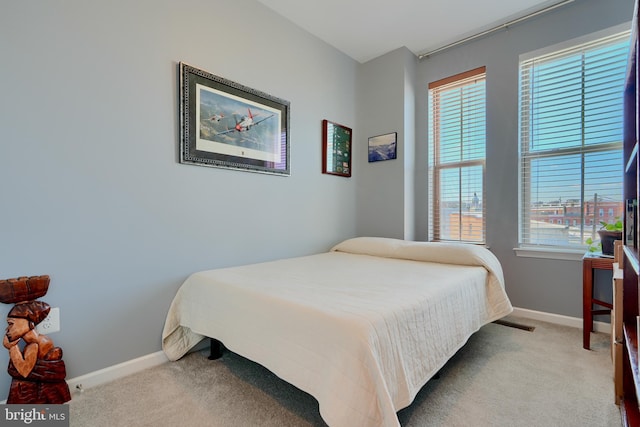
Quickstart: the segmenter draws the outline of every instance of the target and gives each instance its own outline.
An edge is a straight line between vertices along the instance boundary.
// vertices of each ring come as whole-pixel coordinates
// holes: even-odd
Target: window
[[[622,191],[622,96],[630,34],[626,32],[520,60],[520,136],[520,246],[584,249],[588,238],[597,239],[596,232],[605,212],[614,217],[623,217]],[[555,209],[566,223],[553,225],[548,219],[549,212]]]
[[[429,239],[481,243],[485,243],[485,226],[484,185],[486,126],[485,68],[482,67],[429,84],[429,105],[430,109],[429,132],[429,149],[430,203]]]

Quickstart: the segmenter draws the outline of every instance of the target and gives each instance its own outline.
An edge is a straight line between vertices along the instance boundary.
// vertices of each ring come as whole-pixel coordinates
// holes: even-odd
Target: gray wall
[[[503,32],[418,62],[407,49],[401,48],[361,65],[267,10],[254,0],[102,2],[32,0],[5,4],[0,19],[0,55],[4,69],[0,83],[0,195],[3,205],[0,221],[0,278],[50,273],[53,285],[44,300],[61,309],[62,331],[50,337],[63,348],[70,378],[158,351],[165,314],[178,286],[193,271],[324,251],[337,241],[358,234],[425,240],[427,227],[426,122],[427,83],[482,65],[487,65],[488,140],[487,161],[488,243],[504,265],[509,295],[517,307],[581,317],[581,262],[517,258],[512,250],[517,244],[517,77],[519,54],[630,20],[633,0],[577,0],[569,6]],[[291,102],[291,177],[282,177],[177,164],[177,61],[183,61]],[[321,174],[321,119],[331,120],[354,128],[353,179]],[[367,137],[398,131],[398,160],[367,164]],[[0,375],[0,399],[7,394],[10,378]],[[7,353],[0,350],[0,367],[8,365]],[[0,305],[0,318],[4,318],[10,306]]]
[[[49,336],[64,350],[68,379],[160,350],[161,331],[169,304],[181,282],[193,271],[324,251],[340,240],[356,235],[355,180],[321,174],[321,121],[329,118],[356,129],[356,62],[283,19],[253,0],[116,1],[104,2],[30,0],[25,2],[4,2],[0,16],[0,56],[3,68],[0,83],[0,200],[0,278],[45,274],[52,275],[51,288],[43,300],[60,309],[62,330]],[[178,121],[177,62],[182,61],[291,102],[291,177],[284,177],[178,164]],[[7,374],[0,375],[0,400],[6,398],[10,381]],[[8,364],[8,352],[0,350],[0,370]],[[10,307],[0,303],[0,319],[4,319]]]
[[[577,0],[567,6],[486,38],[439,53],[420,62],[418,69],[417,117],[427,117],[427,86],[429,82],[481,66],[486,65],[487,113],[487,165],[486,169],[487,243],[500,260],[504,268],[508,294],[516,307],[582,318],[582,277],[581,262],[517,257],[513,250],[518,244],[518,61],[521,54],[630,21],[633,10],[633,0]],[[416,160],[419,165],[426,165],[427,122],[418,121],[417,133],[418,139]],[[416,192],[417,218],[427,218],[426,195],[428,191],[426,177],[417,180],[420,185]],[[417,222],[417,235],[420,240],[427,237],[427,222]],[[610,288],[610,282],[605,279],[602,285]],[[424,175],[423,166],[418,166],[419,173]]]
[[[358,235],[378,236],[414,240],[415,234],[414,186],[415,144],[415,76],[418,58],[405,48],[400,48],[360,65],[358,77],[358,127],[357,138],[354,144],[362,147],[362,155],[354,158],[357,183],[357,229]],[[397,159],[368,163],[368,138],[397,131]]]

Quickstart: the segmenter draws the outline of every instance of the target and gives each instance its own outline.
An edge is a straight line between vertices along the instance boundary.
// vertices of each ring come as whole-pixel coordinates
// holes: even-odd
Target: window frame
[[[522,103],[520,99],[522,86],[521,77],[521,68],[523,63],[532,59],[559,52],[563,50],[570,49],[589,43],[593,43],[605,38],[624,33],[628,34],[630,24],[621,24],[607,29],[569,40],[520,55],[518,74],[519,78],[518,89],[518,119],[519,123],[518,132],[518,144],[519,148],[518,161],[518,245],[514,249],[517,256],[571,260],[580,260],[587,249],[587,245],[579,247],[540,245],[524,243],[522,238],[523,228],[524,203],[523,198],[523,165],[522,148],[523,150],[521,115]],[[604,143],[591,150],[582,148],[581,154],[602,150],[613,147],[622,149],[622,141],[613,143]],[[584,200],[582,200],[581,206],[582,216],[584,213]],[[581,178],[581,185],[584,186],[584,178]]]
[[[429,202],[430,208],[428,212],[429,219],[428,236],[429,241],[444,241],[486,245],[486,240],[486,119],[486,65],[429,83],[428,87],[429,127],[428,137],[429,165],[429,175],[431,183],[429,194]],[[483,144],[483,159],[462,160],[455,162],[440,163],[441,142],[439,125],[441,116],[434,111],[434,107],[440,95],[439,89],[453,89],[476,83],[482,79],[484,85],[484,103],[483,107],[485,132]],[[458,225],[460,239],[442,238],[442,228],[440,187],[440,172],[449,169],[459,169],[460,176],[465,168],[482,167],[482,189],[481,193],[482,207],[481,211],[482,221],[481,240],[462,240],[464,234],[462,216],[461,214]],[[461,205],[463,201],[460,194],[458,201]]]

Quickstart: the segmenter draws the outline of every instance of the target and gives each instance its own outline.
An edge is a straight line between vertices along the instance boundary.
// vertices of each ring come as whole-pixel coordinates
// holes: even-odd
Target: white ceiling
[[[561,0],[321,0],[258,0],[258,1],[359,62],[364,62],[401,47],[406,47],[414,53],[419,55],[505,23],[528,14],[564,1]]]

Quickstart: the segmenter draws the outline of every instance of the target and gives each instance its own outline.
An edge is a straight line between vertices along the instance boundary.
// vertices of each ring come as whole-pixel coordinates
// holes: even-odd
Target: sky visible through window
[[[458,163],[476,160],[481,160],[485,159],[486,115],[485,107],[486,102],[485,83],[484,80],[442,92],[440,102],[440,119],[439,164],[445,166],[450,163],[453,167],[449,169],[442,169],[440,181],[443,187],[440,192],[441,201],[446,205],[461,203],[473,203],[474,196],[482,202],[482,185],[483,167],[468,167],[461,170]]]
[[[622,96],[627,57],[614,61],[628,50],[628,42],[622,42],[584,54],[584,88],[582,82],[582,67],[583,55],[578,54],[536,67],[533,84],[544,88],[536,92],[535,111],[532,118],[530,150],[533,152],[569,148],[622,141],[622,125],[623,109]],[[532,174],[539,176],[540,188],[533,182],[532,194],[538,194],[540,201],[579,199],[581,195],[581,155],[558,158],[540,159],[532,168]],[[585,176],[585,194],[601,193],[621,198],[622,154],[620,150],[587,154],[587,169],[590,173]],[[598,164],[620,164],[620,173],[613,176],[608,168],[597,168]],[[619,81],[617,90],[603,83],[612,79]],[[554,186],[558,175],[564,178],[575,177],[569,181],[562,180],[563,185]],[[608,58],[615,59],[602,66],[602,60]],[[584,135],[582,128],[584,106]],[[581,99],[584,90],[584,105]],[[551,187],[551,191],[544,190]]]
[[[520,115],[523,192],[522,207],[524,212],[522,225],[525,243],[561,245],[584,244],[585,239],[593,235],[595,225],[601,220],[612,221],[611,214],[619,218],[623,215],[622,186],[623,92],[629,43],[628,36],[580,50],[532,60],[521,68]],[[563,238],[558,238],[560,229],[553,230],[548,224],[566,226]]]
[[[442,240],[469,241],[481,243],[485,240],[483,203],[484,189],[483,179],[484,175],[486,131],[486,89],[484,71],[430,91],[430,102],[432,113],[430,128],[430,162],[433,169],[435,185],[434,192],[438,200],[437,207],[433,212],[432,234],[435,239]]]

